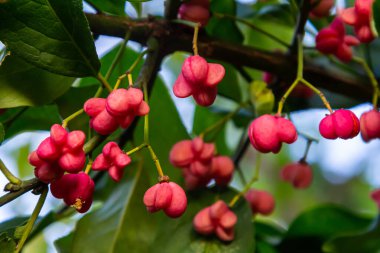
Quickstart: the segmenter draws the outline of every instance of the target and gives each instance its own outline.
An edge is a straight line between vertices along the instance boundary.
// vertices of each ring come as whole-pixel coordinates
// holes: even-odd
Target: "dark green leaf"
[[[371,25],[372,30],[376,30],[377,37],[380,30],[380,2],[378,1],[374,1],[372,7],[373,19],[373,23]]]
[[[359,216],[344,208],[333,205],[323,205],[303,213],[294,220],[290,226],[288,231],[279,247],[280,251],[291,252],[321,252],[322,246],[325,241],[340,234],[344,234],[366,230],[373,220],[365,217]]]
[[[3,124],[0,122],[0,145],[2,143],[5,137],[5,132]]]
[[[222,80],[218,85],[218,94],[233,100],[237,102],[241,102],[241,92],[239,83],[238,74],[235,68],[231,65],[223,62],[223,64],[221,62],[216,62],[218,63],[223,65],[225,69],[226,70],[226,74]],[[217,61],[208,61],[211,62],[215,62]]]
[[[278,252],[274,246],[266,242],[257,240],[256,243],[256,249],[255,253],[278,253]]]
[[[86,19],[82,10],[82,0],[19,0],[17,1],[8,1],[0,5],[0,40],[6,45],[8,50],[34,65],[52,72],[64,75],[73,76],[96,76],[100,67],[92,37]]]
[[[227,19],[223,19],[212,17],[206,27],[206,30],[209,35],[215,38],[221,39],[225,41],[236,43],[241,43],[244,39],[241,32],[234,21]],[[211,12],[222,13],[232,15],[236,15],[236,4],[234,0],[220,0],[216,1],[211,1]]]
[[[74,235],[75,234],[71,233],[70,234],[64,237],[60,238],[54,242],[54,244],[58,250],[59,253],[72,253],[71,246],[73,242]]]
[[[13,235],[17,227],[24,225],[27,221],[28,221],[29,217],[16,217],[11,219],[10,219],[0,223],[0,233],[2,232],[6,232],[10,235]],[[1,246],[0,248],[1,250]]]
[[[380,252],[380,227],[378,223],[377,226],[369,231],[364,233],[352,235],[344,236],[340,236],[329,241],[323,246],[324,252],[333,252],[356,253],[360,252],[371,253],[376,253]]]
[[[92,4],[90,5],[92,5],[103,12],[104,12],[117,15],[120,16],[125,16],[125,0],[87,0],[85,1]]]
[[[1,233],[0,236],[0,253],[13,253],[16,246],[16,244],[14,240],[5,233]]]
[[[47,71],[37,68],[30,64],[15,56],[8,56],[0,67],[0,95],[0,108],[8,108],[22,106],[31,106],[42,105],[50,103],[55,99],[65,93],[69,88],[74,80],[75,79],[69,77],[53,74]]]
[[[226,243],[222,242],[213,236],[209,237],[205,237],[198,234],[193,230],[192,221],[197,212],[215,202],[215,192],[211,190],[203,190],[205,191],[188,194],[188,208],[185,214],[179,219],[174,219],[166,221],[160,227],[157,238],[152,246],[151,252],[160,253],[174,252],[189,253],[207,252],[210,253],[232,253],[236,252],[243,253],[254,252],[254,239],[251,223],[251,211],[245,202],[240,203],[232,209],[238,217],[238,221],[235,227],[235,239],[230,243]],[[228,190],[219,195],[221,199],[228,203],[235,193],[234,191]]]

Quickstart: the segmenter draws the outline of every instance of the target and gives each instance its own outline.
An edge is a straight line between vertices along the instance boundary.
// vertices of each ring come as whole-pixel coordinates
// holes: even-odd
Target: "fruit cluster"
[[[312,181],[313,177],[313,173],[311,168],[309,164],[303,161],[299,161],[301,162],[287,164],[287,165],[282,168],[280,175],[282,179],[283,180],[289,182],[296,188],[305,188],[309,187]]]
[[[254,215],[257,214],[268,215],[272,213],[275,207],[275,201],[273,197],[269,192],[261,190],[254,189],[250,189],[245,195],[245,198],[247,202],[248,202],[252,212]]]
[[[206,143],[199,137],[192,140],[184,140],[177,143],[171,149],[169,157],[170,161],[173,165],[182,169],[185,180],[186,188],[190,190],[206,186],[213,178],[218,186],[225,186],[230,182],[234,169],[233,161],[228,156],[215,156],[215,145],[212,143]]]

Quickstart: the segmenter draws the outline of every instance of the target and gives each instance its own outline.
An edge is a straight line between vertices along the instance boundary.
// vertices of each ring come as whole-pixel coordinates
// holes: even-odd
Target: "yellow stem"
[[[146,143],[144,143],[140,145],[126,152],[125,152],[128,156],[134,153],[139,151],[144,148],[148,146]]]
[[[66,128],[69,122],[84,112],[84,109],[81,109],[77,111],[72,114],[66,118],[62,120],[62,127],[65,128]]]
[[[161,166],[159,160],[150,144],[148,144],[147,147],[150,153],[152,159],[155,164],[156,168],[160,178],[163,178],[164,176],[164,174]]]
[[[112,89],[110,85],[107,80],[103,77],[101,73],[98,73],[97,78],[100,82],[102,85],[103,86],[110,92],[112,92]]]
[[[193,49],[194,55],[198,55],[198,46],[197,48],[198,35],[199,31],[200,23],[196,23],[198,24],[194,27],[194,33],[193,40],[192,45],[193,43]]]
[[[308,87],[315,93],[319,96],[325,106],[329,111],[331,113],[333,113],[333,111],[329,103],[323,93],[313,85],[304,79],[302,79],[301,82]]]

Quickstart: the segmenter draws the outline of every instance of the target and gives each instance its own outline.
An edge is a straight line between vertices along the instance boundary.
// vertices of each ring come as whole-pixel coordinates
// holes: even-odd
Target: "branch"
[[[183,51],[192,52],[191,44],[192,38],[192,34],[180,25],[176,24],[169,24],[164,20],[158,20],[148,19],[131,21],[123,18],[92,14],[86,14],[93,32],[100,34],[124,38],[125,34],[128,29],[132,29],[131,40],[141,43],[146,46],[149,37],[153,36],[160,40],[164,40],[166,43],[160,54],[164,55],[168,55],[176,51]],[[267,71],[280,76],[283,80],[290,81],[294,79],[295,73],[296,58],[282,54],[263,51],[252,47],[234,44],[218,40],[205,36],[201,36],[198,41],[198,46],[200,54],[205,57],[223,61],[230,63],[236,66],[242,66],[251,67],[263,71]],[[370,101],[372,94],[371,86],[366,77],[362,76],[354,76],[338,69],[332,69],[321,64],[316,63],[311,60],[305,59],[304,72],[304,77],[311,82],[317,84],[317,86],[361,101]]]
[[[29,191],[37,188],[43,185],[45,185],[36,178],[34,178],[26,181],[23,181],[21,185],[19,190],[12,192],[6,194],[0,197],[0,207],[13,200],[20,196]]]

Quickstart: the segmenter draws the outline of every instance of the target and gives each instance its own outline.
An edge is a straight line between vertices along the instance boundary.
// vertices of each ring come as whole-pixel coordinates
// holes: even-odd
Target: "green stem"
[[[130,73],[136,68],[138,64],[147,53],[151,51],[148,49],[147,49],[145,50],[139,54],[139,55],[127,71],[126,73]]]
[[[302,136],[303,137],[308,141],[312,141],[318,143],[319,141],[320,140],[316,138],[303,132],[298,131],[298,135]]]
[[[284,105],[287,98],[294,89],[298,84],[300,80],[301,79],[297,78],[296,79],[291,85],[285,93],[281,98],[278,104],[278,106],[277,115],[281,116],[282,110]]]
[[[26,225],[23,233],[22,236],[15,249],[15,253],[19,253],[21,250],[28,237],[39,214],[45,202],[48,191],[48,187],[46,185],[39,199],[33,212]]]
[[[149,146],[145,143],[144,143],[140,145],[126,152],[125,152],[128,156],[136,152],[137,152],[146,147],[147,147]]]
[[[313,141],[309,139],[307,141],[306,148],[304,154],[300,160],[300,162],[306,162],[307,156],[310,149],[311,145]]]
[[[81,109],[77,111],[72,114],[63,120],[62,121],[62,127],[65,128],[66,128],[69,122],[75,118],[80,115],[84,112],[84,109]]]
[[[304,79],[302,79],[301,82],[308,87],[315,93],[319,96],[325,106],[329,111],[331,113],[333,113],[333,111],[329,103],[323,93],[309,82]]]
[[[194,34],[192,43],[193,47],[193,51],[194,55],[198,55],[198,48],[197,44],[198,38],[198,34],[200,25],[198,22],[197,24],[194,28]]]
[[[379,94],[380,96],[379,85],[374,74],[370,68],[365,60],[361,58],[357,57],[353,57],[353,60],[362,66],[369,78],[372,86],[373,88],[373,94],[372,103],[374,108],[377,109],[378,99]]]
[[[259,179],[261,164],[261,154],[257,152],[256,157],[255,171],[254,175],[250,181],[245,185],[244,189],[233,197],[229,204],[229,207],[232,208],[241,197],[244,196],[247,191],[251,188],[252,184],[258,181]]]
[[[99,74],[95,77],[99,80],[103,87],[104,87],[110,92],[112,92],[112,89],[110,85],[107,80],[103,77],[101,73],[97,73]]]
[[[288,48],[290,45],[270,33],[245,20],[232,15],[220,13],[213,13],[214,16],[218,18],[234,20],[235,21],[243,24],[249,27],[254,30],[255,30],[280,44]]]
[[[22,180],[12,174],[5,165],[1,159],[0,160],[0,170],[9,181],[11,183],[15,185],[20,185],[22,184]]]
[[[126,45],[131,35],[131,30],[133,29],[129,29],[127,32],[123,41],[121,44],[119,49],[105,76],[105,79],[108,81],[112,73],[116,66],[119,62],[123,56],[125,51]]]
[[[27,192],[43,184],[36,178],[34,178],[32,179],[23,181],[21,185],[17,191],[12,191],[0,197],[0,207],[10,202]]]
[[[149,113],[144,116],[144,142],[149,145]],[[149,104],[148,92],[147,88],[147,84],[145,81],[142,86],[143,86],[144,99],[147,104]]]
[[[159,175],[159,178],[163,178],[164,176],[164,174],[158,158],[153,149],[151,146],[151,145],[148,144],[147,147],[150,153],[152,159],[156,167],[157,171]]]

